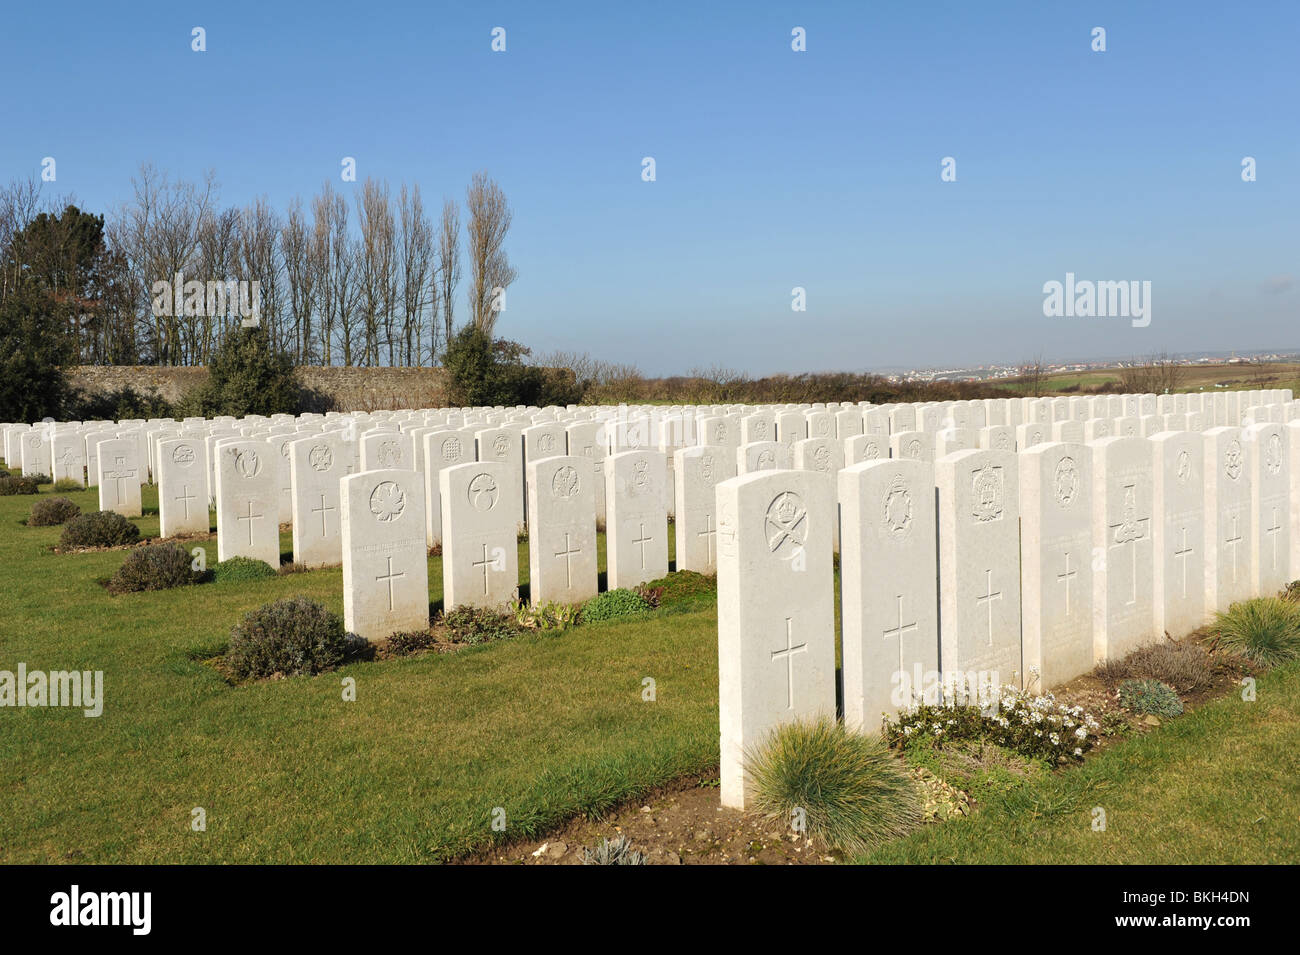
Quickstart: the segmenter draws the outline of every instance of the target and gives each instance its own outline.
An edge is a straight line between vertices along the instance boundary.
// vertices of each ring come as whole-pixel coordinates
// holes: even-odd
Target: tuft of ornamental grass
[[[745,757],[746,774],[752,786],[754,809],[765,817],[787,824],[801,816],[806,823],[808,834],[849,855],[863,854],[890,840],[904,836],[923,822],[922,801],[916,783],[903,764],[876,738],[849,732],[841,723],[824,718],[814,722],[796,722],[776,727],[763,743]]]
[[[635,849],[624,833],[613,839],[603,838],[594,849],[583,848],[582,857],[584,865],[648,865],[648,858],[645,853]]]
[[[1219,630],[1221,645],[1261,666],[1272,667],[1297,658],[1300,654],[1300,604],[1274,597],[1253,599],[1232,604],[1227,611],[1216,613],[1215,627]]]

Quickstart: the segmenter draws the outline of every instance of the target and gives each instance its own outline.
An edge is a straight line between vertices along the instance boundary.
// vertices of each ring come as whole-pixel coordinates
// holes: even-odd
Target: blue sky
[[[507,249],[519,273],[498,331],[542,351],[564,347],[666,374],[717,363],[749,371],[856,370],[1201,350],[1300,347],[1300,128],[1298,122],[1300,3],[849,3],[281,3],[263,2],[11,5],[0,47],[6,102],[0,181],[39,172],[42,156],[57,158],[58,190],[101,212],[129,196],[131,177],[144,160],[185,179],[213,168],[229,205],[264,194],[279,208],[339,177],[341,157],[356,156],[359,175],[419,183],[433,208],[484,168],[504,187],[516,214]],[[1121,318],[1044,318],[1042,285],[1070,271],[1082,279],[1152,281],[1152,324],[1142,329]],[[1242,157],[1256,157],[1259,181],[1241,182]],[[207,53],[189,50],[193,26],[207,29]],[[792,27],[807,29],[807,53],[789,49]],[[942,157],[956,158],[957,182],[940,182]],[[807,312],[790,311],[792,287],[807,289]],[[641,181],[641,157],[656,158],[657,181]],[[507,52],[490,51],[494,26],[506,28]],[[1092,52],[1090,31],[1105,27],[1108,51]]]

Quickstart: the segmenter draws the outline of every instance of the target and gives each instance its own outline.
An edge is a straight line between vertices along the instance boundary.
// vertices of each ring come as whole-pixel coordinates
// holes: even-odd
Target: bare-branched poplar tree
[[[516,274],[504,250],[504,242],[512,221],[512,214],[503,191],[484,171],[474,175],[466,195],[468,248],[471,270],[470,307],[471,321],[491,335],[498,317],[497,298],[514,281]]]
[[[343,365],[350,366],[356,364],[357,352],[364,348],[363,323],[358,311],[360,296],[358,277],[360,253],[348,227],[348,206],[344,197],[327,188],[328,230],[327,274],[331,287],[331,328],[337,328],[337,343],[342,355]]]
[[[193,278],[220,283],[237,279],[239,272],[239,260],[241,216],[237,209],[227,209],[205,218],[201,226],[197,265],[197,273]],[[193,361],[203,363],[208,361],[214,349],[225,319],[224,315],[207,314],[207,310],[197,321],[186,320],[189,342],[188,349]]]
[[[241,207],[219,208],[213,174],[191,183],[144,164],[132,181],[132,195],[104,221],[42,192],[38,178],[16,181],[0,190],[0,302],[13,291],[23,273],[37,275],[69,308],[68,331],[82,360],[206,364],[225,335],[245,317],[240,310],[256,298],[258,319],[272,341],[299,363],[366,365],[435,363],[456,329],[455,311],[462,278],[462,223],[459,203],[445,199],[437,223],[425,208],[420,187],[368,179],[348,198],[328,182],[309,200],[295,197],[282,215],[262,196]],[[465,238],[472,280],[467,296],[468,320],[492,333],[504,293],[516,275],[503,248],[513,217],[502,189],[484,173],[476,174],[468,189]]]
[[[260,197],[242,210],[240,234],[241,278],[246,281],[260,283],[259,319],[270,340],[283,349],[289,346],[281,326],[279,307],[283,266],[279,245],[280,218],[264,197]],[[238,327],[240,321],[234,320],[228,327]]]
[[[41,206],[41,183],[34,175],[26,179],[11,181],[0,194],[0,263],[4,264],[0,272],[0,303],[16,287],[22,266],[18,257],[14,256],[12,247],[15,236],[26,228],[36,216]]]
[[[296,196],[289,206],[287,217],[280,234],[281,252],[285,268],[286,304],[293,342],[291,352],[297,364],[310,364],[313,352],[312,318],[316,303],[316,271],[313,266],[312,253],[313,232],[306,219],[301,200]]]
[[[380,350],[386,348],[388,361],[392,362],[392,307],[395,297],[396,266],[394,224],[387,186],[368,177],[362,185],[357,201],[357,215],[360,232],[359,289],[363,323],[362,329],[363,341],[361,365],[379,365],[383,357]]]
[[[409,188],[403,183],[399,196],[400,262],[402,300],[401,363],[405,365],[423,364],[422,345],[426,320],[435,336],[430,342],[430,355],[436,353],[436,300],[437,285],[430,280],[434,271],[432,226],[424,209],[419,185]],[[427,319],[431,296],[434,320]]]
[[[445,343],[450,341],[454,333],[454,299],[461,278],[460,233],[459,207],[454,200],[444,200],[438,240],[438,276]]]
[[[179,364],[194,358],[185,354],[181,332],[185,315],[152,315],[149,307],[151,286],[158,281],[172,282],[176,274],[190,273],[186,281],[194,278],[197,253],[204,222],[211,215],[216,196],[216,182],[210,172],[200,184],[172,180],[146,163],[133,181],[134,198],[123,206],[114,235],[125,253],[137,281],[147,339],[143,350],[160,364]]]

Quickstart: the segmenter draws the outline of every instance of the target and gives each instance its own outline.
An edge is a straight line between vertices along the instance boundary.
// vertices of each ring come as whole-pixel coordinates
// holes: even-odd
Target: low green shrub
[[[39,493],[38,481],[34,477],[12,476],[0,477],[0,496],[27,495],[33,495]]]
[[[392,633],[387,640],[387,649],[393,656],[403,656],[423,650],[428,649],[436,644],[437,640],[430,629],[424,630]]]
[[[64,549],[119,546],[133,544],[141,538],[139,528],[122,515],[112,511],[96,511],[77,516],[68,521],[60,538],[60,547]]]
[[[314,674],[337,667],[364,641],[345,632],[341,618],[330,612],[320,603],[302,595],[269,603],[249,612],[231,632],[230,645],[225,656],[225,664],[238,679],[258,678],[280,675]]]
[[[713,575],[704,575],[693,571],[681,570],[650,582],[643,586],[661,589],[660,604],[665,606],[706,596],[716,596],[717,588],[717,578]]]
[[[110,580],[107,589],[113,594],[162,590],[196,583],[200,577],[192,568],[192,561],[189,552],[179,544],[170,541],[148,545],[132,550]]]
[[[1140,680],[1127,680],[1120,684],[1118,698],[1121,705],[1133,713],[1166,717],[1175,717],[1183,713],[1183,705],[1181,700],[1171,687],[1157,679],[1142,679]]]
[[[1222,645],[1261,666],[1270,667],[1286,662],[1300,656],[1300,604],[1278,598],[1260,598],[1232,604],[1227,611],[1216,613],[1215,627],[1219,630]]]
[[[628,589],[618,589],[602,593],[583,604],[581,619],[584,624],[623,617],[641,615],[652,609],[647,599],[635,591]]]
[[[80,491],[85,489],[81,483],[71,478],[62,478],[55,481],[52,486],[52,490],[56,492],[69,492]]]
[[[753,788],[754,808],[762,815],[785,824],[800,823],[809,835],[820,838],[826,845],[852,855],[864,853],[884,842],[905,835],[923,822],[921,793],[907,767],[876,738],[847,731],[841,723],[824,718],[815,722],[797,722],[780,725],[753,752],[746,754],[745,769]]]
[[[277,570],[269,564],[263,561],[247,557],[237,556],[218,563],[212,568],[212,578],[214,582],[246,582],[276,576]]]
[[[63,524],[81,514],[80,507],[65,497],[53,497],[39,500],[33,504],[27,522],[28,526],[54,526]]]
[[[459,606],[443,613],[442,622],[447,628],[453,642],[474,645],[517,636],[523,630],[512,615],[491,609],[471,606]]]

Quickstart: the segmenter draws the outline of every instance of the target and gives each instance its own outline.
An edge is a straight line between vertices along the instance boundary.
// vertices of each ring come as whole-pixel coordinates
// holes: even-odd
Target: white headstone
[[[1148,439],[1135,437],[1108,437],[1092,442],[1092,489],[1093,541],[1096,552],[1093,586],[1094,661],[1118,660],[1161,636],[1155,629],[1155,532],[1153,445]]]
[[[1019,553],[1019,477],[1016,453],[968,450],[946,456],[935,463],[938,502],[940,582],[940,653],[945,683],[952,682],[974,692],[988,685],[1020,684],[1023,671],[1021,664],[1021,603]]]
[[[1203,465],[1205,504],[1205,583],[1207,611],[1227,610],[1230,604],[1251,597],[1251,554],[1253,546],[1251,511],[1251,483],[1241,431],[1238,427],[1223,426],[1209,429],[1203,433],[1204,449]]]
[[[343,440],[336,435],[322,433],[298,438],[289,443],[292,515],[292,538],[294,561],[310,567],[339,565],[344,557],[342,552],[340,482],[347,474],[348,458]]]
[[[1087,446],[1049,441],[1020,453],[1021,560],[1023,633],[1023,662],[1026,687],[1036,690],[1047,690],[1091,670],[1094,665],[1092,602],[1093,595],[1092,486],[1092,461]]]
[[[1150,438],[1153,450],[1153,588],[1154,636],[1180,638],[1201,626],[1206,620],[1205,586],[1205,499],[1203,471],[1206,462],[1200,434],[1164,432]]]
[[[205,443],[194,438],[175,438],[158,442],[159,471],[158,480],[158,494],[160,517],[160,534],[164,537],[193,534],[206,534],[210,529],[210,518],[206,488],[207,461]]]
[[[604,466],[607,504],[606,543],[608,590],[630,588],[640,583],[661,578],[668,573],[668,531],[663,486],[666,474],[664,455],[657,451],[643,450],[619,453],[604,459]]]
[[[848,727],[868,733],[878,731],[882,714],[896,712],[920,701],[937,702],[939,659],[937,564],[933,466],[926,462],[887,459],[849,466],[838,473],[838,486],[841,532],[841,585],[842,595],[844,718]]]
[[[278,453],[265,441],[242,439],[228,439],[215,446],[216,498],[218,545],[218,560],[222,561],[238,556],[261,560],[278,569],[280,561],[278,514]]]
[[[1289,467],[1288,431],[1281,423],[1268,422],[1249,425],[1243,431],[1243,440],[1251,481],[1251,507],[1254,523],[1254,545],[1251,550],[1251,576],[1252,588],[1256,596],[1273,596],[1289,582],[1292,544],[1290,532],[1292,506]]]
[[[528,464],[529,520],[529,589],[531,602],[536,605],[554,601],[564,604],[581,603],[598,592],[597,544],[594,482],[590,471],[591,461],[587,457],[566,455],[544,458]]]
[[[380,469],[347,476],[340,480],[340,503],[343,564],[344,620],[347,630],[372,641],[400,632],[425,630],[429,623],[429,604],[423,485],[421,475],[416,470]]]
[[[97,443],[99,505],[100,511],[114,511],[126,517],[138,517],[142,516],[141,493],[141,472],[138,442],[130,438],[111,438]]]
[[[717,573],[717,531],[716,488],[719,483],[738,476],[732,449],[719,446],[697,446],[678,451],[675,456],[675,569],[692,571],[708,575]]]
[[[512,463],[474,462],[446,467],[440,473],[440,498],[442,509],[444,606],[448,608],[464,605],[498,608],[514,598],[518,587],[518,563],[517,536],[523,513],[514,492]]]
[[[721,805],[742,809],[750,802],[744,767],[745,753],[762,744],[773,727],[796,720],[835,716],[835,643],[831,528],[836,516],[831,486],[816,473],[794,470],[756,473],[722,482],[717,489],[720,550],[718,584]]]

